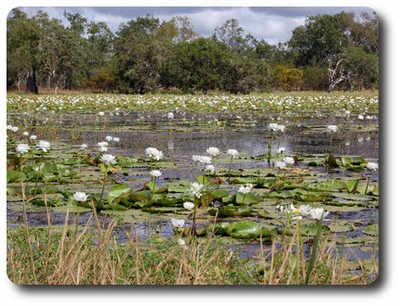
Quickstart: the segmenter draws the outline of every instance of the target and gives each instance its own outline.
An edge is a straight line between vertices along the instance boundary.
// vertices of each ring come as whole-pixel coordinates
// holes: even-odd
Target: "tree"
[[[143,94],[147,92],[154,92],[159,85],[161,72],[165,63],[166,41],[156,34],[160,26],[160,20],[148,14],[146,17],[139,17],[135,20],[131,20],[126,24],[121,25],[117,34],[115,45],[115,53],[116,75],[119,80],[120,89],[125,92],[139,93]]]
[[[224,22],[220,27],[215,28],[214,38],[222,42],[228,46],[230,50],[234,52],[239,54],[243,54],[247,52],[249,48],[249,44],[252,40],[253,37],[250,35],[245,35],[244,29],[239,26],[239,21],[236,19],[229,19]]]
[[[316,15],[307,18],[305,26],[296,27],[291,38],[288,42],[289,48],[293,55],[298,66],[305,66],[314,60],[317,64],[321,64],[336,59],[336,57],[346,45],[347,40],[345,34],[342,29],[340,24],[338,15]]]
[[[303,71],[299,69],[280,65],[279,65],[274,68],[274,86],[276,89],[283,90],[298,90],[300,85],[302,85],[303,81],[302,80],[303,75]]]
[[[38,58],[40,54],[38,48],[39,40],[40,42],[41,32],[35,20],[28,18],[25,13],[18,9],[14,9],[10,14],[10,16],[7,21],[7,79],[10,85],[15,82],[19,92],[23,81],[30,77],[33,81],[35,78],[35,73],[38,68]]]
[[[199,38],[192,41],[178,43],[175,48],[175,56],[172,62],[167,63],[169,78],[174,80],[173,85],[183,89],[184,91],[199,90],[206,94],[209,90],[221,88],[227,65],[227,60],[229,56],[229,51],[226,45],[211,38]]]
[[[80,67],[84,66],[83,63],[83,52],[84,44],[81,37],[75,31],[71,31],[65,28],[60,21],[54,18],[50,19],[47,13],[39,11],[37,15],[33,17],[41,29],[41,35],[38,47],[40,54],[39,58],[41,71],[45,74],[47,87],[49,88],[53,87],[56,94],[60,87],[71,87],[78,77],[81,72]]]

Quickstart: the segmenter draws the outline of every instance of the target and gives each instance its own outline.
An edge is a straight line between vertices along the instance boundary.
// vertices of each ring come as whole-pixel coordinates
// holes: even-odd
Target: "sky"
[[[304,24],[307,16],[321,14],[336,14],[342,11],[358,13],[363,12],[373,13],[371,9],[366,7],[181,7],[78,7],[59,7],[21,7],[22,10],[26,12],[31,16],[35,14],[37,10],[41,9],[47,12],[52,17],[62,20],[64,24],[67,24],[63,14],[65,10],[71,13],[79,13],[90,21],[99,22],[105,22],[113,32],[117,31],[120,24],[125,23],[140,16],[151,14],[161,20],[168,20],[176,16],[187,16],[196,32],[201,36],[209,37],[213,34],[215,28],[221,26],[226,20],[234,18],[238,20],[240,26],[244,29],[245,33],[249,33],[258,38],[263,39],[271,44],[275,44],[289,40],[294,29],[299,26]]]

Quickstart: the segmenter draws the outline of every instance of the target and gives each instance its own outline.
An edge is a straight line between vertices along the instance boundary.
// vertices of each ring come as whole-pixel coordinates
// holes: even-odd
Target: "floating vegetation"
[[[194,240],[230,239],[245,249],[256,242],[306,250],[300,257],[309,261],[306,284],[313,270],[319,240],[336,241],[341,246],[351,247],[365,237],[369,248],[377,242],[379,213],[378,98],[374,95],[346,95],[293,95],[203,96],[132,96],[72,95],[33,97],[12,95],[8,98],[7,179],[8,223],[12,228],[22,221],[41,226],[62,225],[71,214],[78,218],[76,232],[86,231],[82,224],[94,218],[102,229],[116,221],[113,231],[119,243],[127,243],[132,237],[126,234],[129,225],[139,228],[135,239],[157,241],[179,239],[182,249],[191,247]],[[371,118],[360,123],[358,117],[361,112]],[[30,212],[42,216],[39,221],[29,219]],[[359,135],[363,135],[363,146],[358,141]]]

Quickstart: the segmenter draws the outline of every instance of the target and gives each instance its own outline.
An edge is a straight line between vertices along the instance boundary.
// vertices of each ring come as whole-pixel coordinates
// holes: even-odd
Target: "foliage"
[[[364,13],[359,16],[344,12],[334,15],[309,15],[305,24],[296,28],[288,41],[273,45],[246,32],[237,19],[228,19],[216,28],[213,37],[199,37],[186,16],[178,16],[163,22],[151,15],[136,18],[120,25],[115,35],[104,22],[90,22],[78,13],[63,12],[67,25],[40,10],[30,18],[18,8],[11,11],[7,20],[7,87],[21,91],[29,76],[41,88],[45,87],[49,90],[89,88],[92,92],[153,93],[158,91],[199,92],[206,93],[216,90],[224,91],[234,94],[246,94],[252,92],[265,92],[273,89],[289,91],[304,89],[319,90],[336,87],[340,89],[373,89],[378,87],[379,24],[377,16]],[[329,69],[337,68],[328,81]]]

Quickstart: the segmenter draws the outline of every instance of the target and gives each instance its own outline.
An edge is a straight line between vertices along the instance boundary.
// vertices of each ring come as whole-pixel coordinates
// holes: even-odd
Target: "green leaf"
[[[379,234],[379,225],[377,224],[373,224],[371,225],[370,225],[363,229],[362,232],[363,233],[367,235],[374,236],[378,236]]]
[[[21,173],[19,171],[15,171],[11,170],[12,171],[7,171],[7,183],[13,183],[19,181],[21,177]],[[22,173],[22,177],[24,178],[24,176]]]
[[[357,188],[359,180],[351,180],[345,183],[347,188],[347,192],[350,193],[355,194],[357,192]]]
[[[236,195],[236,203],[238,204],[249,205],[259,203],[261,200],[260,196],[257,194],[249,193],[247,194],[243,194],[238,192]]]
[[[124,184],[120,185],[117,185],[110,188],[107,194],[107,200],[110,205],[114,204],[118,204],[118,202],[125,198],[126,198],[130,195],[132,191],[130,187]]]

